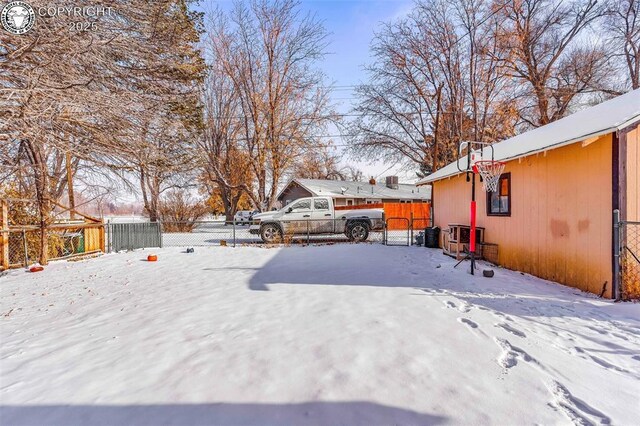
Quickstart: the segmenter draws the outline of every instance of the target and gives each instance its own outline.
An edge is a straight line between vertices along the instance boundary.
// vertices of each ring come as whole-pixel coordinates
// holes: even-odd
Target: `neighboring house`
[[[485,241],[498,244],[498,263],[503,266],[598,294],[614,297],[613,210],[618,208],[623,221],[640,221],[640,89],[493,145],[496,159],[506,162],[497,193],[484,194],[481,184],[477,184],[477,226],[485,228]],[[444,229],[453,223],[469,223],[469,208],[471,185],[453,162],[422,180],[417,185],[431,184],[434,224]],[[466,158],[460,161],[466,168]],[[640,247],[635,247],[636,253],[640,253]]]
[[[388,176],[384,183],[378,183],[373,180],[369,182],[361,182],[296,178],[290,181],[278,195],[277,199],[283,206],[299,198],[315,196],[328,196],[332,197],[336,206],[359,205],[363,204],[415,202],[430,202],[430,187],[418,187],[414,184],[399,184],[397,176]]]

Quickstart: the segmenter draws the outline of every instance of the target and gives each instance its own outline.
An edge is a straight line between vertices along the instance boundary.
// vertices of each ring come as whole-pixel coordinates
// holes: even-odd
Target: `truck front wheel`
[[[261,227],[261,238],[263,242],[268,243],[277,243],[282,241],[282,233],[278,225],[272,224],[267,224]]]
[[[348,225],[347,224],[346,235],[349,241],[356,242],[366,241],[368,237],[369,233],[369,227],[366,223],[362,222],[355,222]]]

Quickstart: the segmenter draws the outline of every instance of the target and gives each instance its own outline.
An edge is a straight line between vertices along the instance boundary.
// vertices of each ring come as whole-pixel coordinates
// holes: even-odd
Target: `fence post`
[[[311,244],[310,243],[310,221],[306,221],[307,235],[307,245]]]
[[[435,227],[434,226],[433,208],[433,204],[431,203],[429,203],[429,223],[431,228]]]
[[[614,208],[613,213],[613,290],[613,295],[616,301],[620,301],[622,296],[620,274],[620,237],[620,211]]]
[[[108,253],[112,253],[112,235],[113,237],[112,230],[111,221],[110,219],[107,223],[107,232],[105,236],[106,246]]]
[[[159,247],[162,248],[163,248],[163,227],[162,222],[159,222],[157,227],[158,239]]]
[[[9,269],[9,241],[8,218],[8,202],[5,200],[0,200],[0,265],[4,269]]]
[[[29,264],[28,252],[27,239],[26,234],[26,230],[22,229],[23,244],[24,256],[25,268],[28,268]]]
[[[233,225],[233,246],[235,249],[236,245],[236,223],[235,218],[232,223]]]
[[[388,230],[388,226],[386,218],[385,218],[383,214],[383,245],[387,245],[387,241],[388,235],[387,236]]]
[[[410,229],[409,240],[409,244],[407,245],[412,246],[413,244],[413,237],[414,219],[414,214],[412,210],[410,213],[410,221],[409,225]]]

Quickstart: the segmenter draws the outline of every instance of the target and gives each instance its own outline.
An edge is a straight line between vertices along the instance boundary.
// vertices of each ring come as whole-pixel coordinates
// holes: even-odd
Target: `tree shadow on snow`
[[[50,405],[0,406],[0,420],[3,424],[20,426],[41,424],[54,425],[117,425],[121,424],[138,425],[265,425],[371,425],[375,424],[394,425],[435,425],[444,423],[446,419],[442,417],[369,402],[353,401],[351,402],[309,402],[293,404],[213,403],[203,404],[122,405]]]

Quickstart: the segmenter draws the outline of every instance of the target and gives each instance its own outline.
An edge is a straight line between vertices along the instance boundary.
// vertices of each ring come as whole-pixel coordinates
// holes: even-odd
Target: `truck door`
[[[305,198],[297,201],[290,207],[282,218],[283,230],[285,235],[302,234],[307,233],[307,222],[311,217],[312,210],[311,207],[311,198]]]
[[[333,215],[330,202],[328,198],[313,198],[313,209],[311,217],[310,229],[312,233],[316,234],[327,233],[334,233],[333,219]]]

